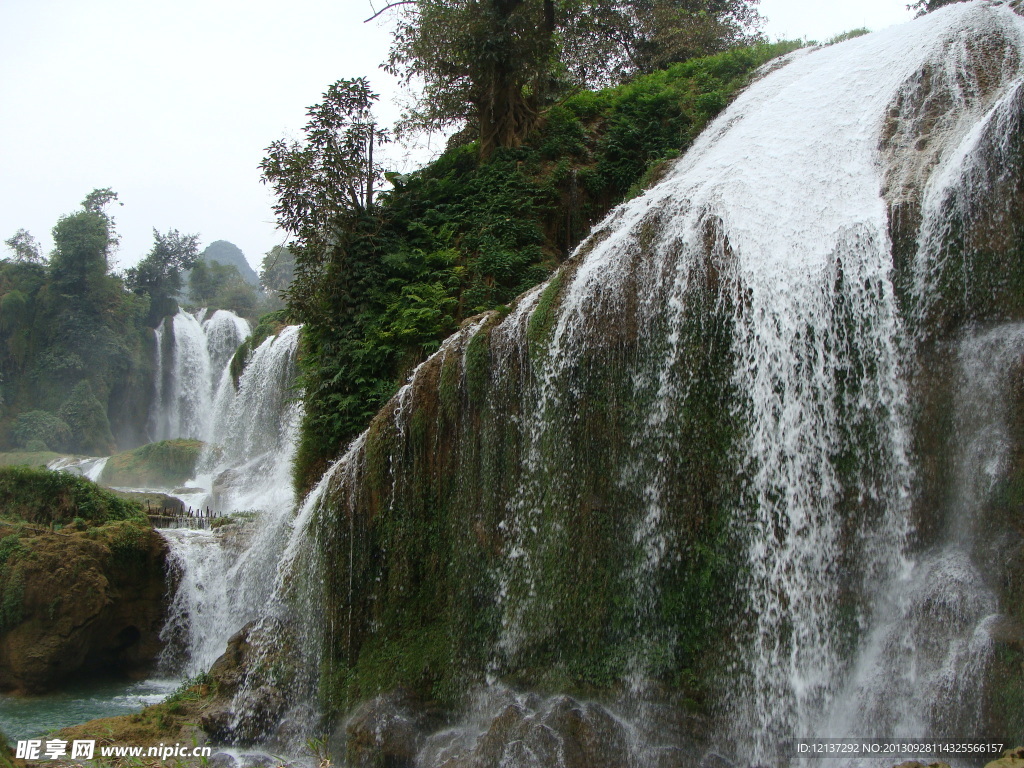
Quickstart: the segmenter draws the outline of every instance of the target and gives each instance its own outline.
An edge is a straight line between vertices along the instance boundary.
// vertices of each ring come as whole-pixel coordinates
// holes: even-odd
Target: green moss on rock
[[[199,440],[177,439],[147,444],[136,449],[116,454],[109,458],[100,477],[102,484],[123,487],[145,487],[168,488],[178,487],[195,475],[196,464],[204,444]]]

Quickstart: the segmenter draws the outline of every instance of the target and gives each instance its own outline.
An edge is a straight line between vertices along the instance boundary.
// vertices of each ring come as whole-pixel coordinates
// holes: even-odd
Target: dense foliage
[[[35,525],[68,524],[77,519],[96,524],[117,520],[144,520],[142,509],[137,503],[122,498],[81,477],[66,473],[34,468],[13,466],[0,468],[0,507],[6,520],[21,520]]]
[[[304,323],[302,381],[306,394],[306,412],[296,469],[299,488],[308,487],[369,420],[414,367],[466,318],[504,304],[546,277],[603,214],[652,179],[661,165],[687,147],[710,119],[722,109],[761,64],[797,46],[790,43],[754,46],[677,64],[625,85],[597,92],[580,92],[551,109],[521,147],[500,150],[484,162],[475,145],[454,147],[429,166],[411,175],[388,174],[395,188],[381,195],[373,212],[357,212],[334,223],[330,236],[317,246],[296,247],[296,277],[289,294],[291,317]]]
[[[479,139],[478,149],[485,158],[496,148],[519,146],[535,126],[542,110],[577,88],[617,81],[626,75],[651,72],[669,64],[752,42],[759,19],[754,6],[758,0],[600,0],[585,3],[567,0],[409,0],[392,4],[405,10],[394,31],[394,40],[387,65],[390,72],[423,82],[423,94],[406,120],[409,125],[435,127],[468,125]]]
[[[104,453],[112,448],[115,434],[134,441],[140,414],[145,412],[151,357],[146,319],[150,311],[150,294],[144,290],[137,294],[127,291],[121,279],[109,273],[109,256],[117,240],[113,219],[105,210],[117,197],[106,188],[87,195],[80,210],[62,217],[52,231],[55,245],[48,264],[33,255],[31,237],[21,232],[8,242],[15,258],[0,261],[0,360],[2,403],[0,414],[0,443],[11,447]]]
[[[275,246],[266,253],[261,263],[260,276],[260,284],[266,295],[268,303],[275,310],[283,309],[284,303],[284,296],[294,277],[295,265],[295,256],[289,249],[283,246]]]
[[[198,252],[198,235],[183,235],[176,230],[170,230],[164,235],[154,229],[154,247],[138,265],[125,271],[125,285],[137,294],[150,296],[152,309],[150,317],[151,324],[155,325],[163,315],[174,310],[174,301],[183,286],[182,273],[195,265]]]

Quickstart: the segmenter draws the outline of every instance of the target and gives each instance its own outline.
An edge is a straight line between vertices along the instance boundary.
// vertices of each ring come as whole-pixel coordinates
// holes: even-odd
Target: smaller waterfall
[[[228,638],[257,616],[272,594],[277,566],[288,539],[294,503],[290,472],[302,409],[292,388],[300,329],[295,325],[264,341],[253,353],[238,383],[237,393],[229,371],[223,373],[208,435],[210,441],[200,458],[197,477],[188,484],[206,490],[203,502],[221,513],[240,513],[239,518],[250,518],[246,525],[230,525],[213,531],[180,529],[162,531],[170,546],[172,566],[178,575],[179,582],[162,636],[167,644],[161,660],[164,671],[192,676],[207,670],[225,649]]]
[[[62,471],[79,475],[94,482],[98,482],[109,457],[94,457],[84,458],[62,457],[48,463],[47,468],[54,471]]]
[[[172,318],[166,318],[156,331],[156,367],[154,401],[150,418],[153,440],[181,438],[206,439],[208,435],[215,387],[220,381],[235,351],[249,334],[248,322],[227,310],[218,310],[204,320],[206,309],[193,314],[181,310]]]
[[[202,322],[210,362],[211,386],[216,386],[235,352],[251,332],[247,321],[231,312],[224,310],[216,310],[210,317]]]

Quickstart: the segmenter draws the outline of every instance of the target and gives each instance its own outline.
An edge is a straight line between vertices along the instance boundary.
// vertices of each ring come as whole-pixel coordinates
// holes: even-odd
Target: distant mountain
[[[211,243],[200,255],[203,260],[224,265],[231,265],[236,267],[239,273],[246,282],[258,288],[260,284],[259,277],[247,261],[242,251],[230,241],[219,240]]]

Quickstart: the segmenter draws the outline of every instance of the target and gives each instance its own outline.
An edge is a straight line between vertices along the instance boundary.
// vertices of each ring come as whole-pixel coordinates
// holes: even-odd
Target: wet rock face
[[[209,673],[216,686],[217,698],[200,718],[200,727],[213,741],[236,744],[250,744],[258,742],[271,725],[279,722],[287,709],[289,700],[286,694],[290,680],[289,676],[279,677],[279,671],[287,667],[284,662],[294,650],[287,627],[251,622],[229,639],[226,651],[212,666]],[[266,646],[252,642],[263,632],[275,633],[281,640],[273,653],[266,653]],[[243,688],[246,695],[239,700],[236,696]]]
[[[165,562],[167,545],[154,530],[126,522],[82,532],[59,533],[40,530],[23,533],[4,553],[3,618],[0,633],[0,690],[33,693],[59,688],[77,674],[110,674],[142,672],[154,661],[161,648],[159,636],[166,608]]]
[[[398,688],[361,704],[333,733],[327,745],[331,756],[354,768],[498,768],[509,765],[541,765],[556,768],[624,768],[631,764],[630,736],[627,727],[602,706],[561,695],[546,699],[531,694],[521,695],[505,690],[478,702],[472,726],[447,728],[439,710],[421,701],[408,689]],[[675,750],[664,750],[650,756],[649,764],[663,768],[685,764]]]
[[[476,738],[464,731],[442,731],[428,739],[416,765],[449,768],[498,768],[505,765],[541,765],[556,768],[589,768],[593,766],[608,768],[626,768],[630,763],[629,737],[625,726],[601,706],[590,703],[582,703],[568,696],[557,696],[542,702],[534,697],[516,697],[500,708],[496,715],[481,722],[482,730]]]
[[[333,756],[344,756],[347,765],[357,768],[374,768],[383,764],[394,768],[412,768],[416,763],[416,755],[426,739],[426,734],[440,726],[441,720],[436,712],[422,703],[407,689],[401,688],[381,695],[360,705],[345,722],[334,731],[328,742],[329,753]]]

